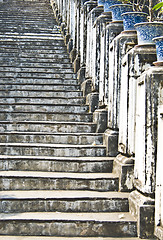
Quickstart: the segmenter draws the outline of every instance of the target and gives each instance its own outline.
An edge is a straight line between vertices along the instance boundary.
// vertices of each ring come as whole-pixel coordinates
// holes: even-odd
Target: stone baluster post
[[[157,157],[156,176],[156,182],[155,207],[155,234],[160,240],[163,239],[163,179],[162,175],[163,163],[162,159],[163,153],[163,149],[162,145],[163,141],[163,81],[160,82],[159,91],[158,111],[158,130],[157,149]],[[158,67],[161,68],[161,72],[163,71],[163,67]]]
[[[119,143],[118,150],[122,153],[131,156],[135,154],[135,128],[136,106],[136,100],[137,84],[137,80],[140,76],[144,70],[151,66],[156,59],[156,53],[155,46],[141,46],[137,45],[128,52],[123,59],[122,64],[122,79],[121,84],[120,113],[120,118],[121,120],[119,126]]]
[[[94,23],[96,19],[103,11],[103,7],[95,7],[97,8],[93,8],[89,13],[87,19],[87,36],[86,53],[86,79],[83,83],[82,85],[83,95],[85,96],[89,93],[91,92],[92,88],[92,82],[93,64],[93,54],[95,46],[94,41],[96,41],[95,35],[93,35],[94,31]]]
[[[75,15],[75,0],[69,0],[69,16],[68,31],[70,36],[69,41],[67,47],[69,53],[71,53],[71,52],[73,49],[75,45],[75,28],[76,24],[75,20],[76,22]]]
[[[127,53],[123,58],[122,63],[122,73],[120,95],[119,136],[118,147],[118,151],[121,153],[115,158],[114,165],[114,172],[118,173],[120,177],[120,190],[125,191],[128,189],[132,190],[133,185],[137,188],[138,185],[141,184],[138,179],[134,180],[137,174],[137,168],[139,172],[144,171],[141,164],[142,162],[142,152],[139,147],[144,145],[141,142],[143,138],[139,136],[139,141],[138,139],[139,146],[136,151],[135,145],[135,139],[138,132],[136,131],[142,132],[143,127],[135,127],[138,122],[143,124],[143,117],[142,113],[146,107],[143,98],[143,88],[139,88],[138,86],[143,86],[143,84],[137,84],[139,77],[141,78],[142,73],[151,66],[156,59],[156,51],[154,45],[145,46],[141,46],[137,45],[129,51]],[[145,196],[136,191],[135,191],[130,194],[130,210],[133,215],[138,219],[138,228],[139,236],[144,238],[148,236],[148,235],[152,237],[152,233],[154,224],[153,220],[154,212],[154,207],[153,209],[154,201],[149,197],[145,198]],[[147,211],[147,208],[149,213],[148,218],[145,212],[145,215],[148,219],[145,224],[145,219],[140,220],[140,215],[143,211]],[[128,47],[132,47],[133,41],[128,42]],[[136,108],[139,104],[139,107],[136,114]],[[135,158],[135,167],[134,164],[134,156],[136,157],[137,153],[137,158]],[[140,101],[140,96],[142,93],[142,98]],[[143,189],[139,189],[139,191],[144,191]],[[136,115],[139,116],[136,120]]]
[[[104,37],[103,35],[105,30],[104,31],[105,23],[111,21],[111,14],[110,12],[108,13],[101,13],[101,14],[96,20],[94,26],[94,33],[93,37],[94,41],[94,45],[93,49],[94,51],[93,60],[93,67],[92,76],[93,76],[92,80],[93,84],[92,89],[94,91],[99,92],[99,84],[101,71],[103,70],[103,66],[101,63],[102,58],[101,53],[102,49],[104,49],[105,42],[103,41],[102,43],[102,41]],[[104,55],[104,50],[103,53]]]
[[[80,36],[81,20],[81,0],[80,1],[76,0],[76,32],[75,47],[72,57],[73,66],[74,68],[74,72],[77,73],[80,67],[80,40],[81,36]]]
[[[106,105],[106,94],[108,89],[107,86],[108,80],[108,75],[104,74],[109,70],[107,69],[106,68],[106,62],[107,46],[108,44],[106,36],[106,24],[110,22],[111,22],[112,16],[111,12],[105,12],[101,17],[101,31],[100,48],[99,60],[100,62],[99,67],[98,72],[99,70],[99,106],[101,106],[105,107]],[[107,87],[107,90],[106,89]]]
[[[88,34],[87,36],[88,22],[88,15],[91,10],[95,7],[97,6],[97,1],[85,1],[83,0],[82,3],[81,9],[80,26],[80,40],[80,67],[78,71],[78,77],[79,83],[81,83],[85,81],[86,71],[86,54],[87,40]]]
[[[104,144],[106,144],[107,154],[107,155],[112,156],[116,156],[117,154],[117,133],[115,132],[110,132],[110,129],[105,130],[108,126],[108,113],[107,109],[108,107],[107,105],[106,109],[100,109],[96,110],[94,115],[95,119],[95,121],[97,124],[97,132],[103,131],[102,132],[106,131],[105,132],[104,137]],[[109,78],[110,80],[109,73],[110,65],[112,61],[109,60],[109,52],[110,46],[115,37],[121,33],[123,29],[123,25],[122,22],[112,22],[106,25],[106,47],[107,51],[105,53],[105,59],[106,69],[107,75],[106,73],[107,78],[105,78],[106,80],[106,86],[109,85]]]
[[[145,71],[137,80],[137,93],[136,116],[136,122],[135,151],[135,155],[134,178],[134,186],[139,191],[135,191],[130,194],[130,210],[134,216],[138,218],[138,234],[141,238],[154,237],[154,198],[156,182],[156,171],[157,149],[157,143],[158,127],[157,123],[158,117],[158,112],[159,92],[160,86],[163,82],[163,69],[159,67],[151,67]],[[139,201],[135,200],[139,197]]]
[[[103,7],[100,6],[100,7],[93,8],[89,14],[88,15],[87,35],[87,44],[86,53],[87,51],[86,60],[86,77],[92,79],[93,69],[93,52],[96,46],[97,45],[93,42],[96,42],[99,36],[100,35],[96,36],[96,32],[94,30],[94,24],[96,19],[103,11]]]

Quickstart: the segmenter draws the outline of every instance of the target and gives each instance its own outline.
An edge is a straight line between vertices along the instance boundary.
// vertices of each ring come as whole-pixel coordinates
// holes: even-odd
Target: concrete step
[[[79,87],[78,83],[76,79],[70,79],[54,78],[45,78],[47,79],[41,78],[43,79],[39,78],[1,78],[0,81],[0,85],[4,85],[9,86],[13,84],[13,85],[17,84],[16,85],[20,84],[21,85],[25,84],[28,85],[52,85],[56,84],[59,85],[63,85],[70,86],[68,85],[75,86],[78,88],[80,88]]]
[[[41,64],[43,65],[47,63],[48,64],[59,64],[57,65],[62,66],[62,64],[65,64],[70,63],[70,59],[67,57],[69,56],[62,58],[57,57],[56,59],[51,58],[47,58],[46,55],[44,58],[40,58],[40,56],[38,60],[38,58],[28,57],[21,57],[16,54],[14,56],[14,52],[13,54],[10,54],[10,59],[8,55],[4,56],[0,56],[0,63],[2,63],[2,62],[6,64],[10,64],[9,63],[13,64],[17,64],[17,62],[15,62],[15,59],[19,59],[20,63],[19,64],[21,63],[22,65],[28,63],[28,64],[32,63],[30,64],[35,64],[37,61],[37,64]],[[72,64],[71,65],[72,67]]]
[[[20,69],[28,68],[28,69],[33,67],[36,68],[41,69],[41,68],[45,70],[45,67],[47,70],[51,68],[52,71],[52,69],[54,70],[58,69],[61,70],[61,69],[65,70],[65,71],[69,69],[71,72],[72,70],[72,64],[68,62],[69,63],[65,63],[59,62],[54,60],[53,62],[42,62],[40,59],[40,62],[35,61],[37,62],[32,61],[32,62],[25,60],[27,61],[23,61],[19,64],[16,62],[14,62],[14,58],[9,59],[5,58],[0,58],[0,67],[10,67],[11,69],[14,68],[14,70],[17,70],[17,67],[20,67]],[[3,61],[4,60],[6,61]]]
[[[52,172],[18,171],[0,171],[0,187],[2,191],[11,190],[86,190],[106,192],[109,191],[118,191],[119,186],[118,185],[119,180],[117,176],[112,173],[80,173]]]
[[[0,170],[3,171],[37,171],[58,172],[65,172],[94,173],[103,173],[111,173],[112,171],[114,158],[110,157],[53,157],[43,156],[45,157],[39,156],[18,156],[4,155],[0,155],[1,160],[0,163]]]
[[[37,191],[2,191],[0,194],[0,213],[37,212],[128,212],[129,207],[128,204],[129,193],[107,192],[83,191],[59,191],[55,190],[51,191],[43,190],[45,191],[41,191],[35,190]]]
[[[47,67],[49,68],[45,67],[15,67],[9,66],[3,67],[5,66],[0,66],[0,72],[13,72],[20,73],[18,72],[24,73],[22,72],[27,73],[38,73],[36,72],[41,73],[58,73],[58,74],[63,71],[64,72],[69,73],[73,73],[73,69],[71,68],[61,68],[61,65],[59,68],[54,66],[55,67]],[[74,76],[76,77],[75,73]]]
[[[12,23],[13,22],[7,22],[7,20],[4,24],[4,20],[0,22],[0,27],[2,28],[1,31],[3,31],[3,29],[11,29],[12,31],[12,27],[15,28],[21,29],[25,28],[29,29],[36,28],[36,30],[40,31],[43,27],[44,28],[46,29],[44,30],[53,29],[54,21],[53,21],[50,23],[49,24],[45,22],[37,21],[36,22],[32,21],[28,22],[30,21],[25,21],[19,22],[21,21],[16,21]],[[18,24],[20,25],[17,25]]]
[[[4,15],[6,16],[10,14],[8,13],[12,13],[14,18],[15,16],[16,18],[16,13],[18,16],[22,16],[24,14],[25,17],[29,17],[44,16],[51,17],[52,19],[52,15],[54,18],[54,15],[52,14],[50,4],[47,5],[43,4],[45,5],[40,4],[40,6],[35,4],[31,6],[23,5],[25,6],[16,4],[15,5],[9,4],[3,4],[0,10],[0,12],[2,16]]]
[[[45,53],[45,54],[37,52],[38,53],[25,53],[16,51],[10,52],[12,51],[8,52],[5,52],[5,51],[0,53],[1,57],[1,59],[4,58],[9,57],[7,58],[12,57],[10,58],[16,57],[16,58],[21,60],[21,58],[33,58],[35,62],[36,60],[41,61],[42,58],[47,59],[51,59],[55,62],[56,61],[61,61],[61,59],[66,58],[66,59],[68,58],[68,54],[66,53],[65,52],[62,56],[56,53],[57,54],[53,53]]]
[[[25,14],[28,10],[35,11],[40,14],[41,13],[43,14],[46,10],[50,10],[51,13],[51,8],[49,3],[40,3],[40,5],[37,3],[36,3],[33,1],[32,5],[28,4],[30,3],[24,2],[24,5],[22,2],[16,3],[17,2],[10,4],[9,5],[9,1],[8,3],[4,3],[2,6],[1,10],[7,9],[5,10],[7,10],[10,5],[9,12],[10,11],[11,11],[15,10],[16,12],[21,10],[25,12]],[[40,10],[40,12],[37,11]]]
[[[0,10],[0,13],[3,18],[3,16],[8,17],[11,13],[13,17],[13,18],[17,16],[21,17],[22,19],[22,23],[23,21],[23,16],[26,15],[26,17],[34,19],[32,18],[36,17],[34,18],[39,17],[43,17],[41,18],[48,16],[46,17],[52,18],[53,15],[47,10],[47,11],[44,9],[45,12],[43,14],[38,11],[42,9],[41,8],[36,10],[32,11],[34,9],[30,8],[32,9],[26,9],[24,12],[23,10],[19,8],[20,9],[16,9],[18,8],[18,6],[14,6],[16,7],[12,9],[10,8],[11,9],[5,8],[7,9]]]
[[[35,23],[33,24],[38,23],[44,25],[48,23],[51,25],[52,24],[56,26],[56,19],[55,21],[54,16],[47,15],[47,17],[42,15],[37,15],[36,17],[34,13],[34,15],[24,15],[23,20],[22,17],[22,13],[21,15],[17,14],[17,17],[13,10],[13,16],[11,16],[6,13],[2,13],[2,15],[0,17],[0,22],[4,24],[6,23],[8,24],[12,24],[12,19],[13,21],[13,26],[15,23],[19,23],[19,25],[23,25],[25,23],[32,23],[30,24]]]
[[[39,83],[35,82],[34,84],[26,83],[17,83],[16,80],[14,84],[14,81],[9,84],[6,83],[0,84],[0,88],[2,92],[3,91],[9,90],[7,91],[14,90],[26,90],[49,91],[49,90],[52,91],[52,90],[56,91],[61,90],[64,92],[65,91],[75,91],[80,90],[80,89],[79,85],[75,84],[76,85],[66,84],[59,84],[55,83],[55,79],[53,79],[53,83],[46,84],[46,80],[45,78],[44,83]]]
[[[1,40],[0,42],[0,46],[4,47],[5,48],[12,48],[17,47],[20,49],[26,49],[30,48],[31,49],[35,48],[56,49],[66,49],[66,47],[62,38],[62,36],[59,30],[60,29],[56,29],[55,34],[56,37],[59,38],[60,42],[59,40],[60,45],[58,44],[56,44],[56,42],[54,38],[54,34],[50,36],[52,37],[50,38],[42,38],[38,36],[36,36],[36,40],[35,38],[31,38],[32,36],[33,35],[28,35],[26,41],[24,41],[25,36],[24,35],[24,39],[22,35],[6,35],[6,37],[2,37],[4,36],[0,35]],[[37,38],[38,41],[36,41]]]
[[[36,23],[34,24],[30,23],[32,24],[26,24],[17,22],[17,23],[14,24],[16,25],[10,24],[12,25],[4,25],[0,23],[0,29],[1,27],[0,31],[1,35],[3,33],[14,33],[18,32],[19,33],[55,33],[54,29],[53,28],[53,24],[51,23],[52,24],[47,23],[43,25],[40,25]]]
[[[50,8],[50,3],[49,5],[41,4],[40,3],[40,7],[38,4],[30,5],[24,4],[26,5],[21,4],[23,5],[17,4],[12,5],[10,4],[11,5],[7,4],[9,5],[7,7],[7,5],[2,8],[1,7],[0,13],[4,14],[5,12],[6,14],[11,12],[17,14],[15,13],[19,13],[19,15],[22,15],[23,12],[27,17],[28,15],[32,16],[34,12],[36,17],[38,15],[46,16],[46,14],[51,16],[52,14],[52,12]],[[9,6],[11,7],[8,9]],[[50,9],[50,13],[49,11]]]
[[[72,145],[79,144],[85,145],[89,144],[98,145],[102,144],[103,140],[103,134],[93,133],[60,133],[42,132],[44,133],[38,132],[3,132],[5,133],[0,132],[0,142],[18,143],[22,142],[23,143],[44,143],[63,144],[74,144]]]
[[[25,34],[28,33],[30,34],[30,30],[32,30],[31,33],[50,33],[54,34],[57,36],[61,36],[59,32],[54,28],[55,24],[56,23],[52,20],[50,21],[46,21],[43,23],[41,23],[42,20],[42,22],[45,20],[43,19],[39,21],[37,19],[35,20],[23,20],[23,22],[19,21],[21,20],[16,20],[15,22],[7,23],[1,23],[8,20],[3,19],[3,21],[0,17],[0,24],[1,30],[0,28],[0,33],[1,35],[4,31],[5,34],[16,34],[15,30],[19,31],[16,33],[20,33],[23,34],[23,30]],[[8,42],[5,44],[8,45]]]
[[[5,49],[19,49],[27,51],[28,49],[31,50],[38,50],[42,49],[47,50],[66,50],[66,46],[63,45],[59,46],[54,44],[52,40],[46,41],[41,41],[35,42],[37,41],[32,41],[28,40],[27,42],[18,41],[14,41],[10,39],[10,40],[5,39],[5,41],[3,40],[0,41],[0,45],[2,50]],[[56,32],[57,35],[58,33],[60,37],[60,32]]]
[[[45,104],[49,105],[49,104],[53,105],[64,104],[62,105],[70,104],[81,105],[85,103],[85,99],[83,97],[69,98],[45,98],[47,97],[41,98],[43,97],[37,98],[39,97],[34,98],[30,97],[21,97],[17,98],[9,97],[0,97],[0,102],[3,106],[4,103],[9,104],[24,104],[22,103],[29,104]]]
[[[64,112],[67,113],[84,113],[88,111],[88,106],[84,105],[79,105],[73,104],[75,105],[65,104],[66,105],[60,104],[48,104],[42,104],[20,103],[9,103],[11,104],[5,103],[0,103],[0,106],[1,112],[36,112],[44,112],[49,113],[47,112],[54,113]]]
[[[2,7],[0,11],[1,14],[1,18],[3,18],[3,17],[16,19],[16,16],[22,20],[23,23],[23,16],[26,19],[32,19],[39,18],[40,16],[41,20],[44,16],[46,21],[46,19],[49,19],[55,20],[53,14],[51,14],[51,9],[47,8],[46,7],[46,12],[45,14],[40,12],[41,6],[40,7],[40,8],[36,10],[38,11],[33,11],[32,13],[32,9],[28,9],[28,12],[26,8],[26,12],[21,10],[18,5],[14,5],[16,6],[12,9],[11,3],[10,5],[2,5],[4,6],[2,10]],[[14,15],[9,15],[12,14]]]
[[[43,236],[45,237],[33,236],[0,236],[0,240],[119,240],[117,239],[122,240],[141,240],[140,238],[134,237],[129,238],[124,237],[123,239],[123,237],[119,238],[115,237],[86,237],[88,238],[82,237],[51,237],[53,236],[49,237],[47,237]],[[157,240],[155,239],[150,239],[152,238],[148,239],[148,240]],[[146,240],[147,240],[147,239],[143,239]]]
[[[50,113],[43,112],[35,113],[25,112],[27,113],[19,112],[10,112],[12,113],[4,112],[0,111],[0,121],[13,121],[13,118],[15,122],[21,121],[25,121],[28,119],[30,119],[32,121],[59,121],[63,122],[64,119],[64,121],[77,122],[91,122],[93,121],[93,117],[91,113],[52,113],[48,112]]]
[[[61,122],[53,121],[55,122],[49,121],[29,121],[25,120],[27,121],[1,121],[0,124],[0,131],[3,132],[19,131],[22,132],[40,132],[44,133],[48,132],[53,133],[80,133],[87,132],[85,133],[95,132],[96,126],[96,124],[89,122],[91,123],[83,122],[64,122],[66,121]]]
[[[26,27],[27,28],[23,27],[17,27],[5,28],[1,28],[0,31],[1,35],[3,32],[4,34],[9,33],[33,33],[31,32],[36,33],[53,33],[53,29],[51,28],[52,29],[47,29],[45,25],[45,28],[40,29],[42,28],[37,29],[37,27],[35,28],[34,26],[33,28],[31,27],[32,28]]]
[[[71,64],[69,63],[64,63],[60,64],[59,62],[47,63],[41,61],[37,63],[31,62],[33,63],[22,62],[24,63],[19,64],[10,59],[6,60],[8,61],[3,61],[4,58],[1,58],[0,63],[0,72],[10,72],[8,71],[15,72],[22,72],[29,73],[27,72],[50,73],[58,73],[58,74],[63,72],[64,73],[73,73],[73,69]],[[74,76],[76,77],[75,73]]]
[[[11,40],[21,42],[19,41],[23,42],[30,41],[36,43],[37,41],[40,42],[53,41],[53,45],[54,44],[57,46],[64,46],[64,42],[63,38],[61,34],[58,37],[58,34],[52,33],[54,34],[41,33],[43,34],[26,33],[19,35],[19,33],[8,33],[4,34],[0,34],[0,41]],[[54,28],[55,30],[55,25]]]
[[[76,97],[80,97],[82,96],[82,92],[80,91],[73,91],[51,90],[40,90],[34,89],[36,90],[28,89],[16,89],[18,90],[10,89],[6,89],[5,91],[1,89],[0,90],[0,97],[29,97],[33,98],[34,97],[45,97],[60,98],[64,98],[62,97],[68,98],[72,97],[72,98]]]
[[[70,72],[64,73],[64,71],[63,70],[59,72],[60,71],[55,72],[57,71],[51,72],[46,72],[40,71],[39,73],[39,68],[37,72],[30,71],[28,72],[21,72],[21,69],[18,73],[18,71],[14,71],[14,69],[11,73],[11,71],[0,71],[0,78],[9,77],[9,78],[13,77],[12,78],[16,77],[23,78],[49,78],[47,79],[52,78],[59,78],[72,79],[76,79],[76,74]]]
[[[57,61],[49,62],[42,61],[38,62],[22,61],[19,65],[22,69],[23,68],[29,67],[40,68],[47,68],[47,69],[51,67],[52,69],[56,69],[56,68],[65,70],[69,68],[71,71],[72,67],[72,64],[68,62],[69,63],[62,63],[61,61],[61,63]],[[2,57],[2,59],[0,59],[0,66],[5,66],[9,65],[7,66],[17,67],[18,65],[16,62],[12,61],[15,59],[5,59],[8,60],[4,62]]]
[[[11,26],[15,27],[19,27],[20,30],[24,25],[26,28],[31,26],[34,27],[38,28],[38,31],[41,28],[52,29],[56,24],[55,20],[52,18],[45,19],[45,17],[41,17],[39,16],[35,18],[33,17],[25,17],[22,21],[22,17],[20,16],[15,16],[12,18],[8,17],[10,16],[0,16],[0,25],[4,27],[11,27]]]
[[[101,145],[80,145],[54,144],[50,144],[44,143],[46,144],[38,143],[0,143],[1,150],[1,154],[4,155],[12,155],[16,156],[20,155],[31,156],[50,156],[63,157],[61,156],[68,157],[76,157],[89,156],[87,157],[95,156],[99,157],[101,156],[105,156],[106,152],[105,146]]]
[[[15,47],[10,48],[6,47],[8,48],[2,48],[0,49],[0,53],[6,53],[10,52],[9,53],[13,52],[15,53],[16,51],[19,52],[20,56],[22,54],[34,54],[39,56],[41,54],[67,54],[67,50],[64,48],[59,49],[55,48],[57,49],[52,49],[52,47],[48,49],[39,47],[37,50],[36,46],[34,49],[34,47],[30,49],[31,48],[26,49],[21,47],[20,45],[18,49],[18,47],[13,48]]]
[[[56,213],[58,212],[50,213],[35,213],[30,213],[4,214],[6,213],[0,214],[1,220],[1,234],[5,235],[21,233],[21,235],[50,236],[69,236],[98,237],[133,237],[137,235],[137,231],[136,222],[134,218],[128,213],[123,213],[123,217],[124,218],[120,219],[120,213],[79,213]]]

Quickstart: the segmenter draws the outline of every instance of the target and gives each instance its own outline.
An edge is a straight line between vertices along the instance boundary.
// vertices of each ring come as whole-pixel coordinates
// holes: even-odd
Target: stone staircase
[[[137,223],[129,212],[128,193],[119,192],[119,178],[112,172],[114,159],[106,156],[102,133],[96,133],[96,126],[92,121],[92,116],[89,112],[71,65],[62,36],[53,15],[49,1],[45,0],[5,0],[0,6],[0,150],[0,189],[0,240],[68,240],[72,239],[79,240],[103,239],[107,240],[116,239],[137,239]]]

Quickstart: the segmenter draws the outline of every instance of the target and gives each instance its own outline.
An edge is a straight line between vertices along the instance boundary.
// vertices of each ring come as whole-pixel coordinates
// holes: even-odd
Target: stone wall
[[[123,31],[123,22],[112,22],[111,12],[104,12],[104,5],[98,5],[97,1],[77,0],[51,0],[51,4],[58,22],[61,26],[61,28],[73,66],[87,103],[89,106],[89,111],[93,113],[94,121],[97,125],[96,132],[102,132],[104,144],[106,144],[107,156],[115,156],[114,165],[114,171],[119,175],[120,183],[120,191],[130,191],[130,211],[138,219],[138,225],[139,237],[144,238],[152,238],[155,233],[159,239],[163,239],[163,201],[160,196],[163,196],[163,181],[161,176],[163,151],[161,147],[163,140],[163,122],[162,118],[163,114],[163,67],[152,65],[156,58],[156,50],[154,45],[142,46],[137,45],[137,36],[136,31]],[[155,196],[156,198],[156,212],[155,209]]]

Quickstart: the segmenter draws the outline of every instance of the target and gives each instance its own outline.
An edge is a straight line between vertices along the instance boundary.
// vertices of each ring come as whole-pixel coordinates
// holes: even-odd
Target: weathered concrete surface
[[[150,198],[151,197],[146,197],[142,194],[137,191],[133,191],[130,195],[129,200],[130,211],[132,214],[138,221],[137,220],[138,236],[141,238],[154,238],[154,218],[155,210],[154,206],[155,202],[154,199]]]
[[[4,236],[7,233],[12,234],[18,231],[22,233],[22,235],[26,235],[30,230],[30,235],[38,235],[42,234],[44,236],[52,236],[60,234],[60,236],[64,235],[69,236],[103,236],[111,235],[114,237],[122,236],[133,237],[136,235],[136,228],[135,221],[133,217],[127,213],[124,213],[124,217],[120,221],[119,213],[101,213],[100,215],[97,213],[81,213],[83,214],[70,213],[70,215],[67,213],[46,213],[46,217],[41,213],[20,213],[16,215],[10,213],[10,217],[8,214],[1,214],[1,230]],[[6,225],[6,221],[10,220],[10,225]],[[33,223],[31,228],[30,220]],[[113,220],[107,220],[111,218]],[[15,228],[12,228],[14,224]]]
[[[107,110],[105,109],[97,109],[93,114],[93,121],[96,125],[96,132],[102,133],[106,130],[107,126]]]
[[[5,191],[0,193],[0,213],[35,212],[56,212],[54,211],[63,212],[91,212],[107,212],[128,212],[128,193],[108,192],[101,193],[103,192],[83,191],[63,191],[58,191]]]
[[[155,177],[157,156],[156,154],[157,146],[157,136],[158,132],[157,125],[158,110],[159,88],[159,84],[163,81],[162,68],[155,67],[151,67],[142,74],[138,81],[137,94],[136,130],[135,161],[135,186],[140,190],[145,193],[153,194],[155,191],[156,181]]]
[[[29,172],[21,171],[23,172],[15,171],[6,171],[8,172],[1,171],[0,176],[0,186],[2,190],[37,190],[41,189],[42,190],[83,190],[106,191],[118,191],[118,177],[111,173],[106,174],[102,173],[86,173],[88,174],[82,173],[63,173],[49,172],[51,173],[43,172]]]
[[[117,175],[119,176],[119,191],[127,191],[131,192],[133,190],[134,186],[134,160],[131,156],[130,158],[124,156],[120,154],[118,154],[114,160],[113,168],[113,172]]]
[[[99,100],[99,93],[95,92],[88,94],[86,98],[86,103],[89,107],[89,112],[92,113],[98,108]]]
[[[131,42],[136,44],[137,40],[137,36],[135,32],[126,32],[124,31],[113,39],[113,40],[110,44],[109,55],[109,59],[113,59],[110,61],[109,68],[109,73],[108,94],[108,127],[111,129],[119,129],[120,107],[121,87],[123,88],[123,84],[121,86],[122,77],[122,59],[125,54],[126,54],[127,48],[127,44]],[[122,106],[121,109],[123,109]]]
[[[126,54],[123,58],[122,63],[122,72],[121,87],[120,110],[121,108],[120,115],[120,120],[121,118],[119,129],[119,143],[118,150],[122,153],[131,156],[135,154],[135,136],[136,128],[135,130],[136,122],[136,103],[137,83],[138,79],[142,73],[152,65],[156,58],[156,51],[154,46],[139,46],[137,45],[129,51]]]
[[[40,235],[42,239],[52,235],[51,239],[74,239],[98,237],[110,240],[120,238],[125,240],[133,237],[137,240],[137,225],[135,219],[128,211],[128,194],[119,192],[119,179],[118,174],[112,172],[113,164],[113,158],[106,157],[106,150],[100,134],[94,132],[102,132],[106,129],[107,119],[107,109],[98,109],[94,115],[94,123],[92,116],[88,111],[93,111],[97,104],[91,105],[91,109],[84,105],[85,101],[80,90],[78,83],[82,81],[85,97],[92,89],[91,78],[85,79],[85,63],[89,60],[90,64],[86,73],[92,73],[92,58],[86,59],[86,41],[89,46],[87,54],[91,54],[92,35],[88,41],[88,32],[94,24],[94,20],[102,11],[101,7],[93,8],[98,2],[90,2],[86,3],[72,0],[68,1],[51,1],[58,23],[62,23],[61,31],[57,25],[50,10],[50,6],[46,0],[36,1],[8,1],[6,7],[0,17],[3,22],[1,26],[0,47],[0,84],[1,88],[0,92],[1,146],[1,159],[0,186],[3,191],[1,198],[1,212],[0,233],[4,240],[12,235],[21,240],[21,234],[26,240],[28,235],[37,239]],[[116,34],[118,34],[123,25],[114,23],[109,26],[111,30],[114,24],[115,28],[112,32],[108,41],[112,41]],[[78,81],[68,58],[67,50],[71,56],[71,61],[75,61],[74,66],[75,72],[81,67]],[[83,20],[83,30],[87,27],[87,32],[78,31],[81,23],[80,16]],[[79,49],[79,36],[82,36],[82,47]],[[84,11],[79,12],[81,3]],[[64,42],[69,46],[66,50]],[[46,4],[49,9],[44,10]],[[86,22],[90,16],[90,22]],[[61,35],[62,31],[65,40]],[[114,153],[110,151],[108,155]]]
[[[106,173],[110,173],[112,172],[113,162],[113,158],[109,157],[61,157],[31,156],[8,156],[0,155],[1,160],[0,165],[0,170],[3,171],[7,170],[8,171],[19,171],[17,170],[24,171],[29,171],[31,170],[49,172],[80,172],[87,173],[92,172],[96,173],[101,172]]]
[[[41,236],[43,237],[34,236],[32,237],[33,236],[0,236],[0,240],[85,240],[85,237],[52,237],[52,236],[50,237]],[[107,237],[103,238],[99,237],[95,238],[97,237],[87,237],[87,240],[116,240],[118,239],[116,238],[118,237],[109,237],[109,238]],[[131,236],[131,238],[121,237],[122,238],[118,238],[119,240],[140,240],[140,238],[135,238],[137,237],[132,238]],[[153,240],[155,239],[151,239],[149,240]],[[143,239],[146,240],[148,239]]]
[[[162,171],[159,170],[162,169],[162,163],[163,165],[162,158],[162,150],[163,152],[162,146],[162,142],[163,134],[162,136],[163,122],[163,83],[161,80],[160,84],[158,98],[158,130],[157,149],[157,155],[156,174],[156,184],[155,199],[156,197],[155,206],[155,235],[160,239],[162,239],[163,237],[163,198],[162,200],[163,186],[162,182],[163,180],[162,175]]]
[[[117,156],[118,152],[118,131],[114,131],[114,130],[107,129],[104,133],[103,140],[106,147],[106,155],[109,156],[115,156],[113,157]]]

